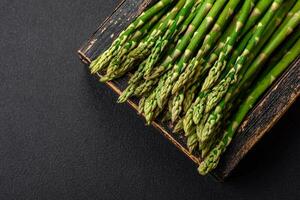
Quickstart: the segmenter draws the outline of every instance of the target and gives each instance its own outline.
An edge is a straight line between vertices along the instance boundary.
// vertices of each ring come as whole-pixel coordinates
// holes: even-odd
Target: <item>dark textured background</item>
[[[116,105],[116,95],[106,87],[89,79],[86,70],[77,57],[75,51],[90,35],[104,18],[109,15],[118,2],[113,0],[0,0],[0,58],[1,64],[0,81],[0,199],[172,199],[280,199],[300,199],[300,133],[299,128],[300,102],[298,101],[280,122],[241,163],[229,180],[225,183],[217,183],[210,177],[202,177],[198,175],[194,164],[152,128],[144,126],[144,122],[126,105]]]

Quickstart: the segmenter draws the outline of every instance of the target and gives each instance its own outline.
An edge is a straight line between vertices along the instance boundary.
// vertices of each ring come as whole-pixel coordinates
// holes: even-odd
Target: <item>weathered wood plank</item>
[[[284,114],[293,103],[300,95],[300,59],[297,59],[264,96],[248,115],[242,125],[239,129],[230,146],[223,156],[217,169],[212,172],[213,176],[222,181],[236,166],[239,162],[256,143],[260,140],[262,136],[266,134]],[[84,63],[89,64],[96,56],[101,54],[112,42],[119,33],[137,16],[148,6],[157,0],[123,0],[115,11],[105,21],[92,36],[77,52]],[[157,121],[151,124],[156,128],[179,149],[198,165],[201,161],[200,157],[196,154],[191,154],[186,147],[186,139],[180,135],[172,133],[172,125],[163,123],[158,119]],[[109,82],[106,84],[118,94],[119,94],[126,88],[128,77],[124,77],[115,81]],[[132,99],[127,102],[137,111],[137,99]],[[102,75],[97,74],[98,78]]]

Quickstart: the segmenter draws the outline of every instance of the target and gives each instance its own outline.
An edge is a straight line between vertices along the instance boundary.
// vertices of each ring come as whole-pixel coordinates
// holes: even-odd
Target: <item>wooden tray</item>
[[[293,103],[300,95],[300,59],[298,58],[269,90],[251,111],[239,129],[230,146],[222,157],[218,167],[211,174],[219,180],[223,180],[236,166],[239,162],[247,153],[275,124],[284,114]],[[78,51],[79,56],[84,63],[88,64],[96,57],[102,53],[105,49],[109,47],[112,42],[119,33],[137,16],[148,6],[156,2],[156,0],[123,0],[114,11],[100,26],[87,42],[86,41]],[[201,161],[198,155],[190,153],[187,148],[185,138],[180,135],[172,133],[172,129],[170,125],[157,120],[151,124],[156,128],[179,149],[198,165]],[[120,95],[122,91],[126,88],[128,76],[106,84],[114,91]],[[132,99],[127,102],[137,111],[137,99]],[[97,79],[101,76],[99,73]]]

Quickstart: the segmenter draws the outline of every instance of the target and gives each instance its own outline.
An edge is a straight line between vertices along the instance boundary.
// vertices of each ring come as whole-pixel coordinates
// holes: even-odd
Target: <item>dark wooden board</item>
[[[284,114],[293,103],[300,95],[300,58],[298,58],[274,84],[266,93],[248,115],[239,129],[230,146],[224,154],[217,168],[211,174],[219,180],[224,180],[236,166],[239,162],[253,147],[275,124]],[[83,62],[88,64],[97,56],[107,49],[112,42],[120,32],[122,30],[149,5],[156,2],[156,0],[123,0],[112,14],[112,15],[105,20],[87,42],[86,41],[78,51],[78,54]],[[159,119],[151,124],[156,128],[179,149],[198,165],[201,161],[198,155],[190,153],[186,146],[186,141],[184,137],[180,135],[172,133],[172,127],[170,124],[162,123]],[[126,88],[128,77],[124,77],[115,81],[108,82],[107,85],[119,95]],[[127,102],[137,111],[137,99],[131,99]],[[101,76],[99,73],[97,79]]]

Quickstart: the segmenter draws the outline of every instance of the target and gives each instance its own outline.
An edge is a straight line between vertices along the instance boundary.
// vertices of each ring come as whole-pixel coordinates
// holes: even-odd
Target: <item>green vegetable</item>
[[[236,113],[221,140],[210,152],[208,156],[205,159],[200,165],[198,169],[199,173],[204,175],[216,167],[219,161],[221,154],[225,151],[227,147],[230,143],[232,139],[234,134],[244,118],[249,111],[257,100],[285,69],[293,62],[296,57],[300,55],[300,38],[292,48],[276,66],[266,75],[264,79],[259,82],[243,104],[241,105],[239,109]]]

